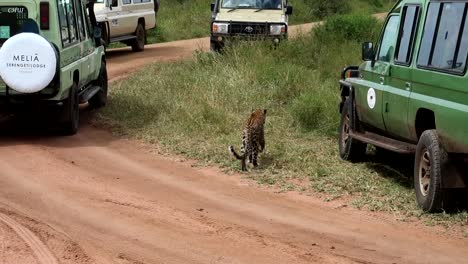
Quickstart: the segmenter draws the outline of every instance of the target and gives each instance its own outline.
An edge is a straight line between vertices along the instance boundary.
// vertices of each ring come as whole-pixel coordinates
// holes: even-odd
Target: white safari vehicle
[[[132,47],[133,51],[143,51],[146,43],[146,31],[156,27],[156,15],[159,9],[159,0],[96,0],[95,9],[97,22],[102,26],[102,37],[106,45],[115,42],[121,42]]]

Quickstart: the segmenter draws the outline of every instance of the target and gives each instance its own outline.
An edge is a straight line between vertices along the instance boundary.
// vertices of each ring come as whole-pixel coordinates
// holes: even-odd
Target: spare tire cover
[[[22,33],[9,38],[0,49],[0,76],[7,85],[9,87],[21,93],[34,93],[42,90],[50,84],[56,74],[57,64],[57,57],[55,49],[49,42],[38,34],[30,33]]]

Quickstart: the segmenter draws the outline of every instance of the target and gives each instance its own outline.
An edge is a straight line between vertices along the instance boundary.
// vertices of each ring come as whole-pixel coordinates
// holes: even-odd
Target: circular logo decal
[[[42,90],[50,84],[56,74],[57,58],[55,50],[49,42],[38,34],[30,33],[22,33],[9,38],[0,49],[0,75],[4,82],[11,88],[21,93],[34,93]]]
[[[374,89],[372,88],[371,87],[368,91],[367,95],[367,99],[368,105],[371,109],[374,109],[376,102],[376,93]]]

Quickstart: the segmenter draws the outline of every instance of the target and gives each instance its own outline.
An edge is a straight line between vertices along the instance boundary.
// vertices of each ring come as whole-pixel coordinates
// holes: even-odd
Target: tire
[[[146,32],[144,27],[142,23],[140,22],[137,27],[135,33],[136,37],[137,38],[133,40],[131,44],[132,50],[135,52],[139,52],[143,51],[145,46]]]
[[[214,41],[211,41],[210,44],[210,49],[212,52],[219,53],[221,52],[222,48],[221,44],[218,43]]]
[[[101,90],[89,100],[89,105],[93,108],[95,109],[100,108],[106,106],[107,102],[108,94],[108,78],[106,66],[106,64],[104,61],[101,63],[101,67],[98,79],[94,81],[94,85],[101,87]]]
[[[79,99],[78,88],[75,82],[69,90],[69,96],[65,103],[64,108],[65,106],[64,113],[64,120],[62,125],[63,135],[74,135],[78,132],[79,124]]]
[[[447,153],[440,144],[436,130],[426,130],[421,136],[418,143],[415,156],[414,177],[414,184],[417,202],[420,208],[426,212],[431,213],[441,211],[447,204],[448,198],[442,186],[442,179],[444,172],[444,168],[446,168],[449,162],[448,154]]]
[[[339,150],[341,159],[348,161],[355,162],[361,160],[366,153],[367,144],[359,141],[350,137],[349,133],[351,129],[351,115],[353,108],[352,103],[348,98],[342,110],[340,122],[339,133]]]

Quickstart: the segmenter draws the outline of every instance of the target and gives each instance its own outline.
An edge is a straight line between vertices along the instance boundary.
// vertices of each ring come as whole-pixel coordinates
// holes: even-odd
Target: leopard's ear
[[[266,116],[267,113],[267,109],[264,109],[264,113]]]

